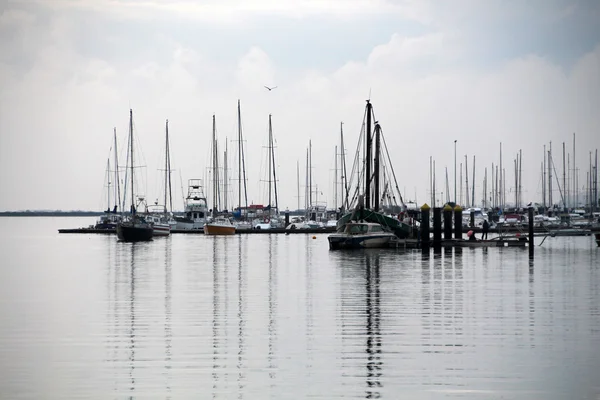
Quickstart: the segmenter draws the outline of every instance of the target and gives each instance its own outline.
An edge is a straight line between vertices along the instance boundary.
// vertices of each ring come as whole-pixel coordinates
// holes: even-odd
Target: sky
[[[335,146],[340,147],[340,125],[342,121],[347,154],[355,153],[366,101],[369,97],[388,144],[392,164],[404,199],[430,203],[429,174],[430,157],[436,161],[437,196],[446,198],[445,171],[447,167],[452,201],[454,194],[454,140],[456,144],[457,164],[476,157],[476,203],[481,203],[485,170],[498,163],[501,142],[506,169],[508,201],[514,188],[514,158],[521,149],[523,201],[541,201],[541,169],[544,147],[552,143],[557,173],[562,176],[562,142],[572,158],[573,134],[580,189],[584,187],[590,152],[600,147],[600,2],[551,0],[512,1],[348,0],[202,0],[0,0],[0,210],[52,209],[73,210],[104,210],[107,206],[106,167],[113,150],[113,128],[117,130],[119,163],[124,166],[130,107],[133,112],[139,167],[137,192],[152,201],[163,196],[165,122],[168,118],[174,207],[181,210],[188,179],[202,178],[209,196],[208,168],[211,164],[212,115],[215,119],[220,152],[229,147],[230,205],[237,205],[237,101],[241,104],[249,203],[266,204],[266,151],[269,113],[272,118],[280,209],[298,207],[298,171],[304,196],[307,143],[312,142],[312,165],[315,199],[334,207]],[[278,86],[269,92],[264,86]]]

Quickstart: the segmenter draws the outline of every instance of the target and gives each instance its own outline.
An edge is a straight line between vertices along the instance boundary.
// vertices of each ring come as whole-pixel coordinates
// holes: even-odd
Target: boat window
[[[374,232],[382,232],[383,230],[381,226],[379,225],[373,225],[371,231]]]
[[[356,234],[361,232],[361,226],[357,225],[352,225],[351,227],[350,225],[349,233]]]

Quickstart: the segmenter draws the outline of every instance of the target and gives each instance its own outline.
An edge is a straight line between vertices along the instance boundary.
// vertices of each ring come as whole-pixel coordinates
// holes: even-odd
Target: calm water
[[[329,252],[325,235],[239,235],[231,237],[204,237],[200,235],[175,235],[140,244],[118,243],[114,235],[59,235],[56,229],[90,225],[92,218],[0,218],[1,267],[0,272],[0,398],[128,398],[321,399],[344,398],[434,399],[439,398],[502,399],[600,399],[600,252],[591,237],[547,239],[537,250],[533,265],[523,249],[462,249],[426,257],[416,250]]]

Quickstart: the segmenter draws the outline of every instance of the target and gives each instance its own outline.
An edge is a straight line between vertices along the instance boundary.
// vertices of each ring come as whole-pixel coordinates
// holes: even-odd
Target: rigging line
[[[403,199],[402,194],[399,189],[398,186],[396,177],[395,172],[392,166],[391,165],[391,161],[385,137],[381,131],[381,133],[381,134],[383,141],[385,151],[389,161],[390,161],[390,167],[394,181],[395,186],[400,198],[400,202],[401,202],[403,207],[406,207],[404,202]]]

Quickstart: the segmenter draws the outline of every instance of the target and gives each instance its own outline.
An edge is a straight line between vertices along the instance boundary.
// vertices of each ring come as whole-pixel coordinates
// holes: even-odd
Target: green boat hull
[[[337,222],[337,229],[339,229],[351,220],[358,221],[363,220],[369,222],[378,223],[383,226],[389,228],[398,238],[403,239],[411,237],[412,233],[412,227],[394,218],[387,216],[375,211],[367,209],[357,209],[343,215]]]

